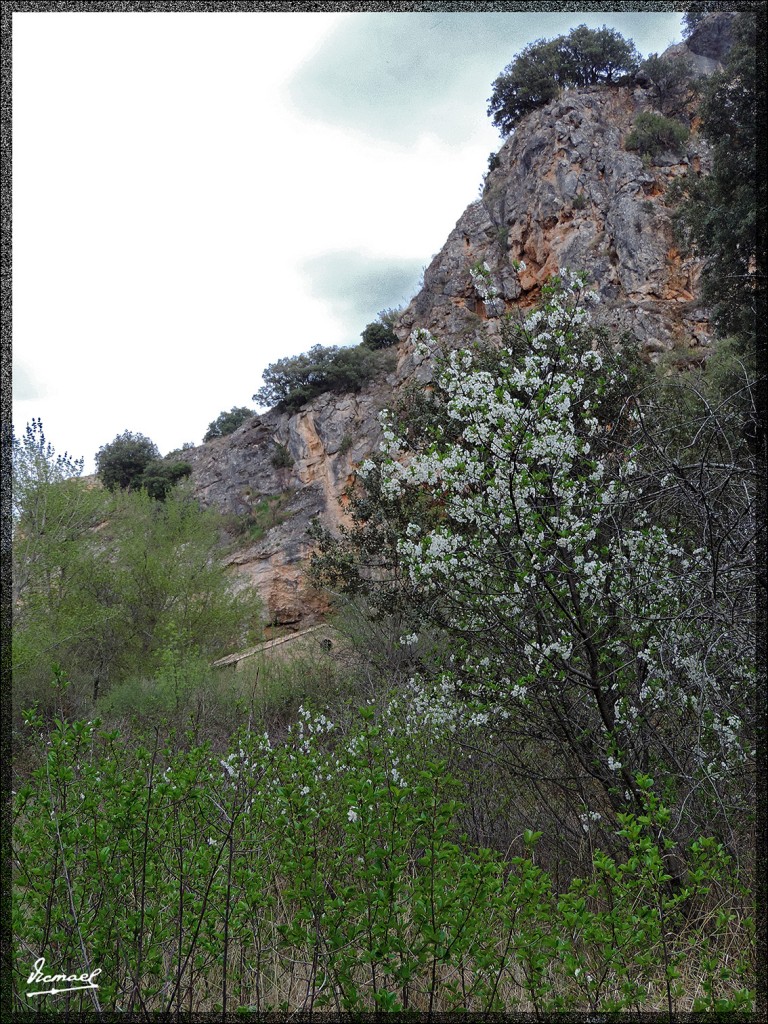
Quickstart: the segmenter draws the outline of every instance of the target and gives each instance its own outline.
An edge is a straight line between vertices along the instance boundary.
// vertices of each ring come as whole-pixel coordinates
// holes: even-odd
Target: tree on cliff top
[[[111,442],[102,446],[95,455],[97,474],[104,486],[111,490],[130,487],[135,479],[140,477],[150,463],[160,458],[160,453],[156,445],[147,437],[139,433],[133,433],[126,430]]]
[[[563,87],[610,83],[636,69],[640,59],[632,41],[625,40],[619,33],[604,26],[596,31],[580,25],[568,34],[549,41],[539,40],[530,44],[504,70],[493,83],[493,91],[489,101],[488,114],[503,135],[510,134],[524,116],[555,98]]]
[[[343,392],[356,392],[377,374],[391,365],[391,353],[363,343],[350,347],[314,345],[306,352],[296,356],[284,357],[269,365],[262,373],[264,384],[253,396],[253,400],[262,405],[273,406],[283,411],[295,411],[305,402],[326,391]]]
[[[233,407],[229,412],[225,410],[220,413],[217,418],[210,423],[203,439],[204,443],[216,438],[226,436],[232,433],[246,421],[255,415],[253,410],[247,407]]]

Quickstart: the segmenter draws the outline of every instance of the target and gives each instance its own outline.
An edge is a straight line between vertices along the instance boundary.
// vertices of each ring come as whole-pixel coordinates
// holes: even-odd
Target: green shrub
[[[363,340],[362,344],[373,350],[388,348],[398,343],[398,339],[391,326],[380,322],[371,322],[364,330],[361,335]]]
[[[666,151],[678,154],[682,152],[689,133],[688,129],[679,122],[653,112],[642,112],[636,119],[632,130],[625,140],[626,150],[636,150],[643,156],[654,156]]]
[[[134,478],[131,484],[131,490],[144,489],[154,499],[164,501],[172,487],[181,480],[189,477],[193,469],[189,463],[181,461],[171,462],[167,460],[154,460],[150,462],[140,476]]]
[[[228,412],[223,410],[216,419],[209,424],[208,429],[203,438],[204,442],[233,433],[243,423],[254,416],[254,411],[246,407],[234,407]]]
[[[233,595],[225,567],[220,563],[220,520],[212,510],[202,510],[183,485],[169,492],[164,502],[154,501],[145,489],[110,491],[73,480],[45,486],[45,506],[28,505],[21,519],[25,531],[14,540],[14,577],[18,595],[13,624],[13,688],[50,704],[50,671],[54,661],[67,673],[73,684],[68,701],[96,700],[114,686],[130,678],[153,678],[165,649],[173,642],[179,652],[215,657],[228,652],[248,638],[260,606],[252,590]]]
[[[250,539],[255,541],[261,539],[269,530],[285,521],[288,516],[287,507],[290,502],[292,494],[289,490],[276,495],[269,495],[263,498],[252,507],[248,516],[248,531]],[[279,446],[283,451],[288,452],[283,446]],[[290,461],[290,453],[287,457]],[[289,465],[293,464],[291,459]]]
[[[619,33],[604,26],[596,31],[580,25],[568,34],[550,41],[538,40],[527,46],[493,83],[493,91],[489,102],[488,113],[503,136],[509,134],[524,116],[555,98],[563,87],[609,83],[637,68],[639,58],[633,43],[624,39]]]
[[[290,468],[294,465],[294,461],[289,449],[285,444],[277,444],[270,461],[273,467],[277,469]]]
[[[652,53],[640,66],[640,71],[650,79],[649,90],[663,114],[667,115],[676,113],[682,109],[687,101],[695,96],[697,90],[691,58],[683,54],[669,57]]]
[[[125,431],[108,444],[102,446],[95,455],[97,475],[101,481],[109,490],[124,489],[132,486],[135,480],[141,476],[150,463],[160,459],[160,453],[156,445],[147,437],[142,434]]]
[[[616,828],[617,854],[593,847],[587,871],[567,882],[558,881],[537,856],[541,833],[526,828],[505,856],[468,841],[457,829],[461,786],[423,731],[412,732],[392,704],[379,715],[368,705],[355,714],[337,741],[341,723],[302,707],[278,743],[252,728],[237,731],[224,752],[148,732],[148,743],[129,748],[120,732],[104,730],[100,721],[59,721],[49,731],[35,712],[26,713],[26,726],[35,739],[38,762],[13,795],[15,874],[11,926],[20,951],[44,949],[51,972],[82,960],[82,935],[88,935],[85,971],[100,968],[98,998],[104,1011],[123,1010],[139,987],[144,1010],[331,1010],[355,1015],[373,1011],[534,1012],[538,1020],[560,1011],[631,1012],[664,1008],[666,1020],[687,1009],[749,1012],[754,1005],[754,926],[734,864],[722,845],[709,837],[693,838],[685,889],[671,893],[664,857],[669,811],[654,797],[650,778],[636,777],[645,798],[644,813],[622,815]],[[16,1005],[32,1010],[21,970],[14,972]],[[175,708],[176,683],[168,679],[166,703]]]
[[[253,400],[263,405],[273,406],[284,411],[295,411],[312,398],[325,392],[357,392],[376,375],[391,365],[391,353],[384,351],[373,351],[366,343],[353,347],[327,346],[315,345],[308,352],[292,357],[285,357],[267,367],[263,373],[264,386],[253,395]]]

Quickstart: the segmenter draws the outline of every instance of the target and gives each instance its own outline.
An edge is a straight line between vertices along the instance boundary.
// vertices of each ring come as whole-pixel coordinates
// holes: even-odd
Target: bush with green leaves
[[[264,385],[253,395],[253,400],[263,405],[274,406],[282,410],[295,411],[308,400],[325,392],[351,392],[358,391],[376,376],[391,366],[391,354],[385,351],[375,351],[365,344],[352,347],[314,345],[308,352],[292,357],[284,357],[267,367],[263,373]]]
[[[667,56],[652,53],[640,64],[639,71],[649,79],[648,90],[663,115],[677,115],[684,111],[686,107],[698,94],[698,86],[691,58],[683,54]]]
[[[12,430],[12,482],[13,518],[16,522],[23,513],[30,515],[35,499],[45,497],[47,486],[81,476],[84,466],[84,458],[73,459],[66,451],[63,455],[57,455],[55,449],[46,438],[41,418],[33,418],[25,427],[23,434],[19,436]]]
[[[238,524],[238,532],[247,535],[250,541],[258,541],[270,530],[285,521],[290,516],[289,507],[294,494],[290,491],[285,491],[277,494],[265,495],[249,503],[248,511],[240,517]],[[285,446],[280,446],[272,460],[276,468],[284,468],[283,464],[284,460],[282,453],[278,458],[277,452],[286,451],[287,459],[287,466],[293,466],[293,460]]]
[[[688,129],[680,122],[657,113],[646,111],[637,115],[632,128],[625,141],[625,149],[638,151],[643,156],[656,156],[663,152],[683,153],[684,145],[690,134]]]
[[[95,455],[97,475],[106,488],[112,490],[131,487],[141,476],[149,464],[160,459],[159,449],[149,438],[140,433],[134,433],[126,430],[111,442],[102,446]]]
[[[145,490],[148,495],[157,501],[164,501],[172,489],[177,484],[191,475],[192,468],[189,463],[182,461],[170,461],[168,458],[149,462],[139,477],[135,477],[130,486],[132,490]]]
[[[50,973],[100,970],[97,987],[72,994],[69,1009],[103,1012],[306,1011],[527,1012],[653,1010],[750,1010],[754,1002],[753,923],[735,867],[723,847],[706,836],[693,839],[685,888],[670,895],[662,852],[670,814],[654,797],[651,779],[637,775],[642,811],[623,815],[618,826],[623,847],[616,857],[594,848],[588,872],[559,885],[536,858],[540,834],[526,829],[505,857],[469,842],[456,828],[460,787],[434,749],[434,740],[397,700],[378,714],[366,705],[341,728],[328,715],[303,708],[281,743],[258,731],[238,731],[223,755],[150,732],[146,743],[131,748],[98,721],[57,721],[49,730],[35,711],[24,716],[37,748],[38,764],[14,792],[13,997],[16,1011],[35,1010],[23,981],[41,949]]]
[[[367,325],[362,334],[362,344],[373,350],[389,348],[397,344],[398,339],[393,329],[391,319],[385,319],[386,314],[380,314],[379,319]]]
[[[562,88],[613,82],[637,69],[639,57],[632,42],[624,39],[619,33],[604,26],[596,31],[580,25],[568,34],[548,41],[538,40],[528,45],[504,70],[493,83],[493,91],[489,101],[488,114],[502,135],[509,135],[527,114],[556,98]]]
[[[164,501],[174,486],[191,475],[192,467],[188,462],[172,458],[177,452],[162,459],[156,445],[148,437],[126,431],[109,444],[101,447],[96,455],[97,475],[104,486],[112,492],[118,489],[143,490],[155,500]]]
[[[230,411],[222,411],[216,419],[210,423],[203,439],[204,443],[216,438],[231,434],[256,413],[247,407],[233,407]]]
[[[248,636],[258,614],[257,602],[246,594],[233,596],[224,567],[216,559],[220,538],[219,517],[212,511],[202,509],[184,486],[175,486],[160,503],[143,490],[105,490],[78,479],[52,480],[49,458],[23,490],[13,545],[15,601],[12,644],[15,706],[36,698],[49,702],[48,683],[53,664],[61,666],[72,679],[71,699],[82,708],[131,675],[151,674],[170,642],[209,657],[228,653]]]
[[[288,446],[281,443],[276,444],[270,460],[272,466],[277,469],[291,469],[294,465],[294,459]]]

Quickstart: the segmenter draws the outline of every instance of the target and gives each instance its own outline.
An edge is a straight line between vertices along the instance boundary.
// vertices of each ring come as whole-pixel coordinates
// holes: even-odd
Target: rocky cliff
[[[675,246],[670,209],[665,198],[670,182],[686,172],[707,173],[707,151],[694,131],[682,156],[664,152],[650,162],[622,147],[637,114],[648,107],[645,89],[597,87],[565,92],[559,100],[534,113],[499,151],[496,167],[487,177],[482,197],[465,211],[442,249],[425,272],[424,286],[400,319],[404,337],[415,327],[425,327],[438,337],[469,340],[478,333],[493,336],[499,332],[504,314],[537,302],[543,281],[563,267],[587,271],[601,298],[600,316],[618,329],[630,330],[651,359],[666,351],[707,346],[709,338],[707,317],[697,300],[698,266],[682,257]],[[518,274],[513,263],[523,261],[526,269]],[[477,272],[485,264],[485,275]]]
[[[652,109],[651,92],[639,86],[604,86],[565,91],[560,98],[529,116],[502,146],[485,181],[481,197],[464,211],[447,241],[426,269],[422,288],[401,315],[395,330],[400,340],[396,371],[354,395],[321,395],[292,415],[274,410],[246,422],[237,432],[184,453],[193,466],[192,480],[199,498],[227,512],[236,537],[228,561],[240,586],[255,586],[263,597],[268,622],[304,626],[323,615],[326,601],[307,584],[304,569],[311,546],[306,527],[315,515],[331,528],[343,520],[342,493],[359,463],[379,443],[378,413],[407,380],[429,381],[433,368],[413,351],[412,333],[421,326],[455,346],[481,336],[498,337],[504,314],[535,304],[546,277],[565,267],[585,271],[601,297],[600,316],[612,328],[631,331],[649,361],[676,350],[684,359],[704,358],[710,342],[708,315],[698,299],[699,266],[678,251],[673,234],[667,188],[679,174],[708,172],[708,151],[694,128],[682,154],[663,153],[648,161],[624,148],[636,114]],[[702,74],[720,66],[729,19],[718,14],[720,28],[708,18],[702,30],[670,51],[692,53]],[[236,532],[253,524],[256,511],[266,518],[252,540]]]

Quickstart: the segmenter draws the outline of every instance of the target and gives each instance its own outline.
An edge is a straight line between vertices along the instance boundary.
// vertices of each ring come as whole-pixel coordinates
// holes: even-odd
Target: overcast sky
[[[643,56],[680,40],[681,13],[658,11],[651,13],[185,13],[13,13],[13,419],[17,432],[33,417],[42,418],[47,437],[57,451],[84,458],[91,473],[95,450],[125,430],[147,434],[164,454],[188,442],[200,443],[209,422],[233,406],[250,406],[267,364],[317,344],[354,344],[380,310],[405,304],[415,292],[423,269],[440,248],[466,206],[477,198],[489,154],[502,142],[485,114],[493,80],[527,43],[565,33],[578,24],[607,25],[632,38]]]

